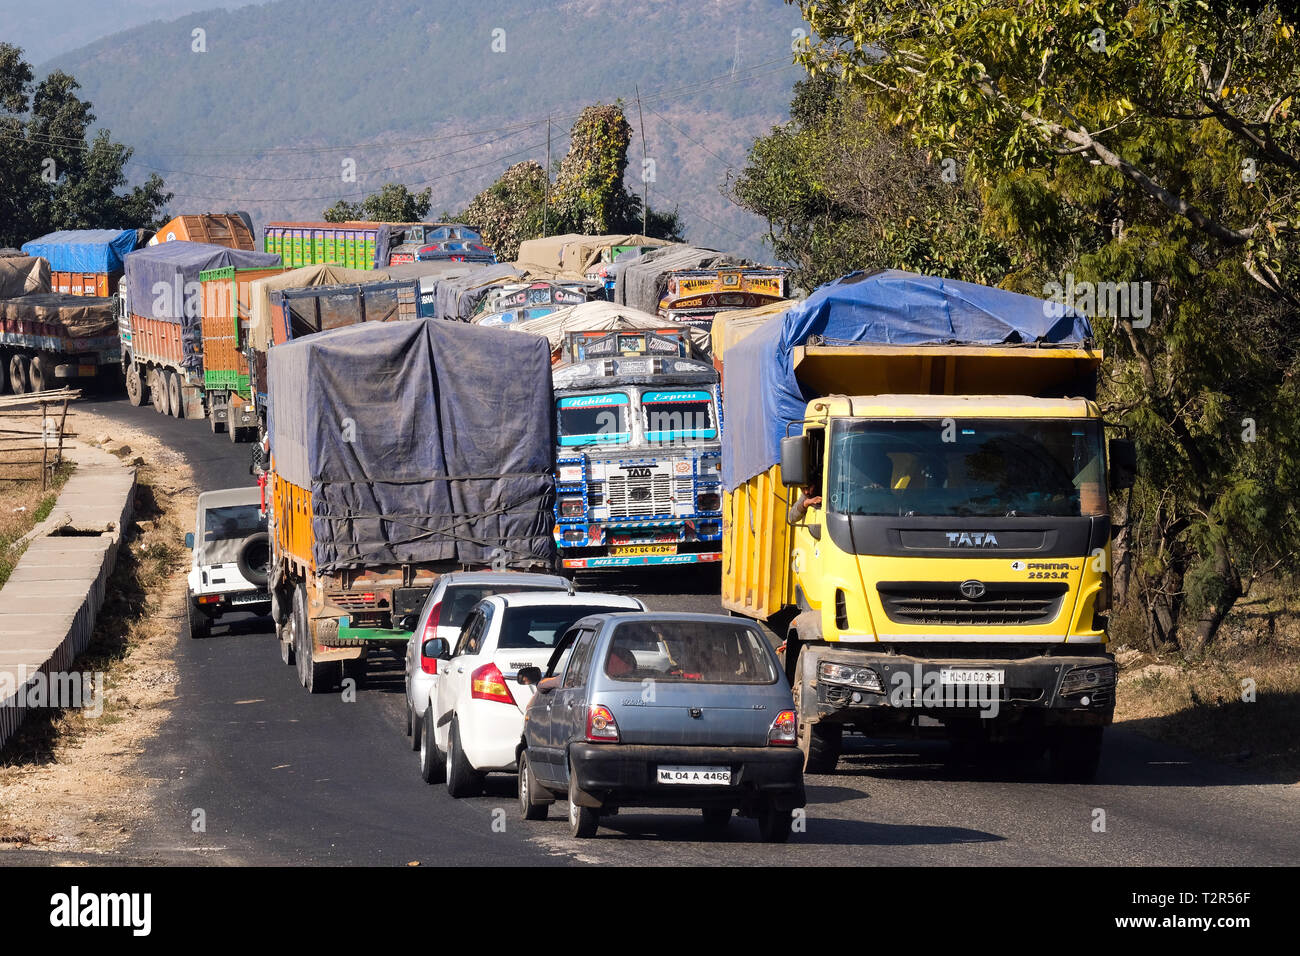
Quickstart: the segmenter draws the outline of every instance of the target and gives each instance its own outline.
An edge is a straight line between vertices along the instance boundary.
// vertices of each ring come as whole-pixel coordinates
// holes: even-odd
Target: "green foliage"
[[[394,222],[399,223],[422,222],[428,213],[431,203],[432,189],[428,188],[413,194],[404,184],[388,183],[379,192],[368,195],[359,203],[350,203],[342,199],[324,211],[325,221],[337,223],[351,221]]]
[[[797,83],[789,122],[754,142],[747,166],[728,187],[733,201],[767,220],[776,258],[793,264],[795,281],[807,289],[857,269],[895,268],[984,282],[997,281],[1008,269],[1005,251],[981,222],[981,203],[975,190],[961,180],[956,165],[936,162],[907,142],[904,132],[885,121],[879,101],[841,88],[825,74]]]
[[[1134,311],[1096,316],[1093,327],[1109,357],[1102,394],[1110,420],[1122,423],[1139,442],[1141,478],[1128,503],[1136,583],[1155,641],[1175,641],[1192,653],[1209,643],[1230,606],[1262,575],[1296,570],[1300,559],[1300,419],[1295,415],[1298,317],[1296,228],[1300,220],[1300,121],[1291,101],[1300,84],[1294,12],[1266,3],[1171,0],[1037,0],[1012,7],[943,0],[921,6],[907,0],[881,0],[867,11],[856,3],[822,0],[800,3],[818,39],[800,57],[813,76],[831,78],[883,104],[882,123],[901,132],[911,147],[957,158],[985,200],[982,221],[1005,248],[1012,267],[1000,284],[1044,296],[1048,282],[1150,283],[1150,326],[1144,326]]]
[[[108,130],[100,130],[88,143],[87,134],[95,119],[90,103],[77,97],[78,82],[67,74],[57,70],[38,83],[18,47],[0,43],[0,139],[5,159],[0,165],[0,246],[13,246],[57,229],[155,227],[161,224],[161,208],[170,198],[160,177],[152,174],[144,184],[120,194],[127,181],[124,168],[132,153],[128,148],[113,142]]]
[[[464,212],[457,218],[479,231],[485,241],[503,261],[516,259],[521,241],[543,235],[542,221],[547,185],[547,175],[538,163],[527,161],[510,166],[498,181],[474,198]]]

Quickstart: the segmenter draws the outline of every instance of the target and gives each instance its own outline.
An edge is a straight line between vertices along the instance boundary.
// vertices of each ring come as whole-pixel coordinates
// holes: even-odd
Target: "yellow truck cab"
[[[1115,668],[1107,649],[1111,528],[1107,495],[1132,475],[1131,445],[1113,441],[1110,464],[1094,386],[1101,359],[1083,317],[1034,317],[1044,304],[1011,293],[902,273],[881,273],[881,290],[848,289],[854,307],[873,310],[877,318],[844,320],[845,301],[820,302],[821,333],[801,335],[818,295],[776,317],[725,356],[723,603],[731,611],[766,620],[786,637],[782,650],[799,711],[799,737],[809,772],[828,772],[836,766],[845,729],[876,736],[940,727],[958,745],[1006,742],[1032,757],[1048,750],[1061,777],[1087,779],[1096,771],[1104,727],[1114,716]],[[889,338],[901,314],[912,323],[929,308],[950,324],[937,334],[985,338],[979,344],[834,340],[861,327],[865,337]],[[952,302],[976,296],[980,289],[979,318],[968,328],[951,319]],[[1002,330],[984,319],[1001,308],[1011,314],[1012,341],[986,342]],[[751,452],[764,443],[779,450],[765,457]]]

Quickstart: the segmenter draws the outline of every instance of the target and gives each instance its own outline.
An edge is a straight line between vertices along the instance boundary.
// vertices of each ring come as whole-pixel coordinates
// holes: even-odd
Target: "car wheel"
[[[419,741],[417,747],[420,757],[420,770],[422,779],[427,783],[434,784],[444,779],[445,771],[442,754],[438,751],[433,731],[432,707],[426,710],[413,736]]]
[[[446,758],[446,783],[449,794],[455,798],[478,796],[483,791],[484,774],[476,771],[469,763],[461,746],[457,721],[453,718],[449,734],[449,748]],[[427,720],[425,728],[431,730],[431,721]]]
[[[193,639],[204,639],[210,636],[211,630],[211,622],[203,612],[199,611],[192,600],[187,598],[186,605],[186,614],[189,636]]]
[[[705,828],[710,834],[719,835],[726,831],[732,817],[732,809],[728,807],[707,807],[702,809],[703,820]]]
[[[1103,741],[1103,727],[1099,726],[1081,727],[1056,727],[1050,743],[1050,762],[1053,776],[1062,782],[1079,783],[1091,782],[1095,778],[1099,765]]]
[[[599,815],[596,809],[580,806],[577,801],[576,772],[570,763],[568,795],[569,803],[569,829],[572,837],[582,839],[591,838],[596,834],[599,822]]]
[[[549,801],[541,801],[536,791],[537,787],[531,771],[531,767],[526,750],[520,753],[518,764],[518,793],[521,815],[524,820],[537,821],[547,819],[549,810]]]
[[[790,810],[780,810],[771,801],[764,803],[758,814],[758,824],[761,838],[763,842],[772,843],[784,843],[788,841],[792,827],[792,815]]]

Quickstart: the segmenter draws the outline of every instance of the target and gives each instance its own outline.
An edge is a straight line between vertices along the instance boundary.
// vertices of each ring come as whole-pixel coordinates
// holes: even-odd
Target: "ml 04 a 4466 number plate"
[[[704,766],[666,766],[662,765],[657,768],[657,782],[661,784],[684,784],[728,786],[731,782],[731,770],[726,767]]]

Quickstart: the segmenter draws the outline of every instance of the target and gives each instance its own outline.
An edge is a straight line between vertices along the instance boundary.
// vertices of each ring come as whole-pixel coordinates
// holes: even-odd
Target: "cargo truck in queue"
[[[692,356],[690,333],[680,329],[674,332],[612,332],[597,338],[571,332],[565,345],[579,361],[563,361],[553,368],[557,445],[555,456],[556,480],[555,537],[563,572],[640,566],[709,563],[720,560],[721,512],[718,375],[709,362]]]
[[[550,570],[556,557],[551,531],[553,501],[550,354],[544,339],[427,318],[408,322],[364,322],[279,344],[268,351],[270,470],[271,598],[284,662],[296,662],[301,683],[311,692],[326,692],[344,677],[363,675],[369,650],[378,646],[404,647],[411,635],[401,624],[421,610],[426,594],[444,572],[467,570]]]
[[[751,333],[721,356],[725,373],[723,605],[734,612],[768,621],[784,639],[782,653],[797,701],[799,741],[809,773],[834,770],[846,730],[879,737],[941,727],[960,753],[980,755],[992,744],[1034,758],[1047,751],[1059,776],[1077,781],[1093,777],[1115,706],[1116,667],[1107,645],[1111,540],[1108,492],[1130,485],[1135,468],[1132,443],[1107,438],[1095,396],[1100,355],[1087,320],[1049,302],[973,284],[887,271],[839,278]]]
[[[203,288],[200,275],[206,271],[229,268],[265,270],[280,268],[279,256],[184,240],[165,241],[127,254],[119,298],[119,333],[122,364],[128,398],[137,407],[151,400],[157,412],[179,418],[208,418],[203,351]]]

